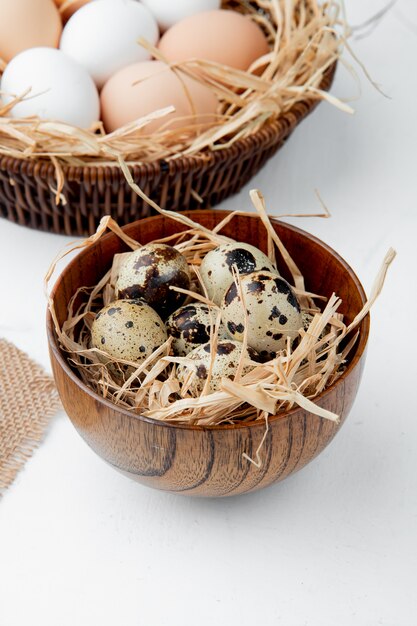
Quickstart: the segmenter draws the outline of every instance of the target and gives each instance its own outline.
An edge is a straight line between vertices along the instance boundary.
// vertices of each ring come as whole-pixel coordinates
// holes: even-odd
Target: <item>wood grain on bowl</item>
[[[344,373],[338,380],[314,400],[318,405],[340,415],[340,423],[328,422],[298,407],[269,419],[269,430],[261,451],[262,465],[258,468],[244,457],[244,452],[253,459],[265,432],[265,422],[209,427],[195,427],[162,423],[119,408],[90,390],[70,367],[59,347],[50,317],[48,313],[48,335],[53,372],[64,407],[77,430],[93,450],[114,467],[135,480],[153,487],[184,494],[213,497],[234,495],[258,489],[285,478],[306,465],[326,447],[344,422],[355,398],[360,382],[369,330],[369,316],[361,323],[360,336]],[[274,227],[304,275],[308,290],[327,296],[334,292],[344,300],[340,311],[350,323],[365,303],[365,294],[357,277],[339,255],[314,237],[298,229],[275,221]],[[52,293],[60,324],[66,319],[68,302],[78,287],[95,285],[111,265],[114,254],[126,250],[122,241],[110,233],[76,257],[61,274]],[[178,223],[160,215],[130,224],[125,229],[128,235],[144,243],[185,230]],[[239,241],[250,243],[264,250],[266,245],[265,229],[258,216],[236,216],[223,232]],[[194,211],[188,215],[204,226],[213,228],[227,213],[219,211]],[[286,268],[279,264],[280,273],[289,278]]]

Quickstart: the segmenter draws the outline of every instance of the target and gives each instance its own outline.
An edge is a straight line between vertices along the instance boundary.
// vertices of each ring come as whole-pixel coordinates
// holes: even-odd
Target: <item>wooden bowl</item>
[[[333,438],[348,414],[357,393],[363,368],[370,323],[369,316],[361,323],[360,336],[345,372],[338,380],[315,399],[317,404],[340,415],[341,419],[339,424],[318,417],[298,407],[270,418],[269,431],[261,452],[262,466],[258,468],[241,456],[245,452],[252,458],[265,432],[264,422],[210,427],[173,425],[140,416],[117,407],[88,388],[70,367],[58,344],[49,312],[47,327],[53,373],[64,407],[77,430],[92,449],[116,469],[137,481],[156,488],[188,495],[215,497],[235,495],[259,489],[283,479],[303,467],[320,453]],[[296,228],[276,221],[274,227],[305,276],[307,289],[329,297],[334,292],[344,300],[341,311],[350,322],[364,305],[365,293],[355,273],[336,252],[314,237]],[[127,250],[121,240],[111,233],[81,253],[66,267],[53,289],[52,295],[60,324],[66,319],[68,302],[78,287],[95,285],[110,267],[114,254]],[[183,230],[179,224],[160,215],[132,223],[125,228],[127,234],[143,243]],[[265,230],[259,218],[247,215],[235,217],[223,232],[227,235],[265,249]],[[225,215],[225,211],[192,211],[191,218],[212,229]],[[279,267],[282,274],[288,278],[287,268]]]

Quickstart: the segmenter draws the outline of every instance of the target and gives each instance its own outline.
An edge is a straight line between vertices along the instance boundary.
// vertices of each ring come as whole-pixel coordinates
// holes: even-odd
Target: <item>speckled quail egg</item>
[[[255,247],[249,244],[236,242],[232,242],[218,247],[207,254],[204,258],[201,265],[200,271],[203,282],[207,290],[209,298],[219,306],[225,293],[233,281],[232,267],[235,265],[241,275],[248,274],[258,270],[263,270],[278,273],[275,267],[265,254]]]
[[[258,351],[262,359],[274,358],[277,352],[285,348],[288,335],[292,339],[296,338],[303,322],[299,303],[290,285],[282,278],[273,273],[260,271],[243,276],[241,282],[249,326],[247,338],[248,345]],[[234,340],[243,341],[245,326],[245,316],[242,302],[235,282],[234,281],[224,296],[222,304],[223,320],[230,335]]]
[[[312,322],[314,318],[314,315],[306,311],[302,311],[302,326],[304,330],[304,331],[308,332],[309,327]],[[326,326],[323,330],[319,336],[319,339],[322,339],[329,331],[330,333],[330,325],[326,325]]]
[[[99,310],[92,325],[91,334],[93,347],[100,349],[116,359],[127,360],[140,363],[150,355],[168,339],[165,326],[159,315],[148,305],[140,300],[118,300]]]
[[[170,285],[189,290],[190,282],[190,273],[186,259],[174,248],[165,244],[153,243],[144,246],[131,253],[121,267],[119,275],[115,285],[117,297],[124,298],[141,298],[158,312],[160,316],[164,319],[184,302],[186,296],[170,289]]]
[[[237,368],[242,354],[243,344],[236,341],[218,341],[216,355],[214,360],[209,387],[210,393],[220,390],[222,378],[234,379]],[[202,392],[207,379],[210,366],[210,342],[194,349],[187,355],[187,359],[190,359],[192,363],[185,365],[179,365],[177,372],[179,381],[183,383],[187,381],[191,371],[191,379],[190,390],[193,395],[198,395]],[[246,356],[248,360],[257,361],[259,358],[255,351],[248,347],[246,351]],[[247,373],[253,368],[249,363],[243,367],[243,374]]]
[[[206,305],[199,302],[194,302],[180,308],[170,315],[166,321],[167,334],[173,337],[172,347],[176,356],[185,356],[195,348],[210,341],[210,329],[215,326],[217,314]],[[225,326],[221,323],[219,327],[218,338],[221,340],[229,338]]]

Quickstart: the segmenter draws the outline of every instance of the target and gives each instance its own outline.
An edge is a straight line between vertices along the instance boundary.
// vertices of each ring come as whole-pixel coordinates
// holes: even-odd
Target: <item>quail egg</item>
[[[164,323],[159,316],[151,307],[141,300],[118,300],[99,310],[92,325],[91,334],[93,347],[100,349],[115,359],[127,360],[139,363],[148,357],[168,339]]]
[[[306,311],[302,311],[302,326],[304,330],[304,331],[308,332],[310,325],[314,319],[314,315]],[[323,338],[329,331],[330,333],[330,325],[326,325],[326,326],[323,330],[319,336],[319,340]]]
[[[210,331],[212,326],[214,327],[216,320],[216,311],[210,312],[209,307],[203,303],[195,302],[182,307],[170,315],[166,322],[167,333],[174,338],[172,345],[175,355],[180,356],[185,356],[195,348],[210,341]],[[219,327],[218,338],[221,340],[228,339],[228,334],[224,325],[221,323]]]
[[[164,319],[184,302],[186,296],[170,289],[170,285],[188,290],[190,286],[190,273],[186,259],[174,248],[165,244],[153,243],[144,246],[131,253],[121,267],[119,275],[115,285],[117,297],[124,298],[141,298],[159,313]]]
[[[222,378],[226,378],[233,379],[242,354],[243,344],[236,341],[219,341],[217,345],[217,350],[213,365],[209,388],[210,393],[220,390]],[[183,383],[188,380],[189,372],[192,371],[192,375],[190,390],[193,395],[199,395],[203,390],[210,369],[211,351],[210,342],[192,350],[186,357],[193,362],[186,365],[179,365],[177,372],[179,381]],[[246,351],[246,358],[251,361],[260,360],[255,351],[248,347]],[[242,374],[248,373],[253,367],[249,364],[244,366]]]
[[[248,345],[257,350],[263,360],[274,358],[277,352],[285,348],[287,337],[295,339],[303,323],[300,305],[290,285],[282,278],[273,273],[260,271],[246,275],[241,278],[241,284],[246,308],[249,327],[247,337]],[[225,294],[222,304],[223,320],[232,339],[240,341],[243,339],[245,328],[245,316],[242,302],[235,281]]]
[[[268,271],[278,273],[275,267],[265,254],[255,247],[249,244],[236,242],[232,242],[227,244],[220,246],[208,253],[203,259],[200,270],[202,279],[208,293],[209,298],[216,304],[220,305],[225,292],[229,288],[233,281],[232,267],[236,266],[240,275],[248,274],[260,270]]]

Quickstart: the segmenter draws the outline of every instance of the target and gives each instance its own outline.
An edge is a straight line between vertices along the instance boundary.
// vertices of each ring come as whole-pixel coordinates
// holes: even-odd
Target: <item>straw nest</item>
[[[251,198],[266,230],[268,256],[274,263],[279,256],[289,269],[294,289],[303,310],[311,314],[311,322],[307,328],[300,329],[298,340],[292,345],[288,340],[286,348],[267,363],[247,362],[244,349],[233,379],[222,378],[220,390],[210,394],[209,385],[218,340],[217,333],[221,319],[221,309],[209,300],[200,276],[199,267],[205,254],[219,245],[232,240],[222,235],[222,230],[239,212],[231,213],[211,231],[181,214],[159,209],[160,213],[186,225],[187,231],[157,241],[171,244],[187,258],[193,279],[194,291],[186,292],[190,300],[205,302],[211,310],[214,324],[211,333],[211,357],[207,381],[200,395],[193,391],[188,378],[178,376],[178,366],[187,367],[188,357],[172,357],[170,338],[140,365],[130,361],[116,360],[91,345],[91,326],[97,312],[115,299],[114,286],[124,254],[115,256],[112,267],[96,286],[79,288],[70,300],[67,319],[62,325],[58,322],[53,299],[49,298],[49,307],[62,350],[83,381],[99,395],[124,408],[158,420],[193,425],[217,425],[225,423],[248,422],[264,419],[297,405],[324,418],[337,421],[338,416],[317,406],[313,399],[341,375],[359,335],[359,326],[381,291],[387,270],[395,255],[393,249],[387,253],[368,302],[348,326],[339,312],[341,301],[334,293],[328,301],[319,294],[309,293],[297,265],[297,259],[292,259],[274,229],[266,212],[262,195],[257,191],[251,191]],[[83,242],[72,246],[59,255],[52,265],[46,279],[47,286],[59,260],[74,250],[93,245],[109,228],[133,251],[141,244],[128,237],[110,216],[103,218],[96,233]],[[235,275],[236,287],[240,289],[239,277]],[[247,337],[245,333],[242,344],[247,344]],[[245,365],[251,366],[248,374]]]
[[[171,66],[180,77],[187,75],[210,87],[220,100],[218,115],[210,126],[199,127],[190,119],[184,119],[184,127],[171,130],[162,129],[152,134],[147,132],[147,123],[156,118],[164,118],[173,108],[157,111],[107,135],[101,123],[87,131],[55,121],[43,121],[33,118],[15,119],[8,116],[14,103],[0,107],[0,155],[26,160],[45,160],[54,162],[60,189],[62,185],[64,164],[75,166],[113,164],[121,159],[127,163],[150,162],[162,159],[168,160],[187,155],[203,156],[208,151],[224,149],[236,141],[258,131],[261,127],[290,109],[294,104],[307,98],[323,99],[349,112],[348,106],[319,88],[325,72],[339,59],[347,34],[338,2],[332,0],[322,4],[315,0],[227,0],[222,6],[247,14],[263,28],[270,45],[270,53],[255,62],[246,72],[201,60],[192,60]],[[157,59],[165,60],[158,51],[142,40],[139,44],[148,47]],[[35,94],[20,94],[16,101]]]

